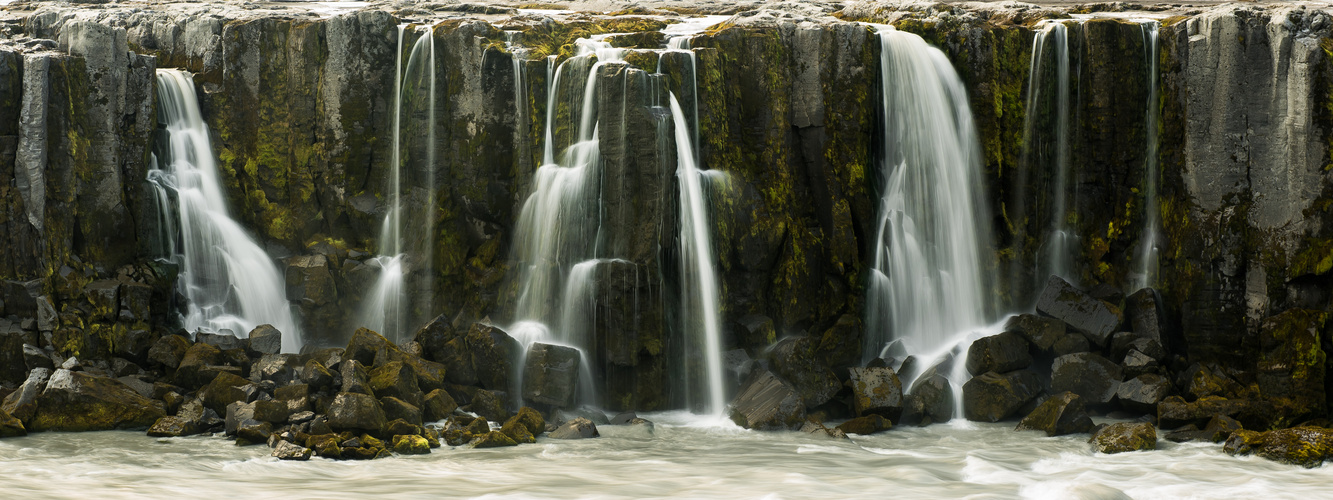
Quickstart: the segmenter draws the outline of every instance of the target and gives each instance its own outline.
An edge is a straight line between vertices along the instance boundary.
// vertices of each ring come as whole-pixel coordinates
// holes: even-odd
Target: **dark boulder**
[[[1176,428],[1191,424],[1202,426],[1216,415],[1223,415],[1238,420],[1248,429],[1268,429],[1283,418],[1281,414],[1270,402],[1260,400],[1229,399],[1213,396],[1205,397],[1193,402],[1187,402],[1177,396],[1171,396],[1158,403],[1157,411],[1158,425],[1164,428]]]
[[[581,355],[578,350],[570,347],[538,343],[533,343],[528,351],[524,366],[522,385],[522,395],[525,400],[558,407],[570,407],[574,405],[579,382]]]
[[[1243,425],[1234,419],[1221,415],[1215,415],[1202,430],[1191,424],[1166,434],[1165,439],[1175,442],[1200,441],[1217,443],[1222,442],[1234,433],[1243,429]]]
[[[492,431],[479,435],[473,439],[472,444],[473,448],[488,448],[499,447],[516,446],[518,443],[502,432],[498,431]]]
[[[259,400],[254,402],[254,419],[263,422],[268,422],[274,424],[281,424],[286,422],[290,414],[288,406],[285,402],[277,400]]]
[[[869,435],[891,429],[893,424],[887,419],[877,414],[871,414],[866,416],[855,418],[847,421],[835,427],[845,434]]]
[[[1326,323],[1327,313],[1313,310],[1293,309],[1263,320],[1259,330],[1259,348],[1257,367],[1257,379],[1260,392],[1267,397],[1289,400],[1292,407],[1314,414],[1323,414],[1327,400],[1325,382],[1327,356],[1321,345],[1321,337]]]
[[[1043,431],[1049,436],[1055,436],[1079,433],[1088,433],[1093,427],[1093,423],[1086,411],[1080,397],[1072,392],[1062,392],[1048,398],[1018,424],[1016,430],[1032,430]]]
[[[196,342],[202,344],[210,345],[221,351],[226,351],[236,349],[244,349],[246,346],[246,342],[231,333],[217,333],[200,332],[196,334]],[[222,331],[227,332],[227,330]]]
[[[359,361],[352,359],[347,359],[339,364],[340,373],[341,377],[340,392],[346,392],[363,394],[375,396],[370,384],[370,376],[364,365]]]
[[[949,421],[953,417],[955,409],[954,390],[948,379],[943,375],[933,371],[928,371],[916,380],[913,384],[906,399],[906,406],[900,423],[912,425],[927,425]]]
[[[1152,374],[1144,374],[1122,382],[1117,390],[1117,397],[1124,408],[1131,411],[1156,415],[1158,403],[1171,394],[1172,387],[1169,381],[1160,375]]]
[[[1027,341],[1017,333],[1005,332],[995,335],[981,338],[974,341],[968,349],[966,361],[966,367],[969,373],[975,376],[987,372],[1003,373],[1026,368],[1032,364],[1032,358],[1029,352],[1030,347]]]
[[[491,421],[504,422],[511,416],[503,399],[494,392],[485,390],[479,390],[473,397],[466,409]]]
[[[409,455],[430,454],[430,446],[427,439],[418,435],[394,435],[391,441],[391,447],[393,452],[404,455]]]
[[[250,371],[250,378],[253,382],[272,381],[278,387],[287,385],[299,380],[299,374],[297,370],[300,366],[298,356],[290,354],[263,354],[257,361],[252,364]]]
[[[305,384],[318,390],[326,389],[331,387],[334,380],[334,375],[320,361],[313,359],[309,359],[303,366],[300,379]]]
[[[1042,391],[1043,382],[1040,376],[1028,370],[1022,370],[1003,374],[990,372],[974,377],[963,385],[964,418],[975,421],[996,422],[1014,415],[1018,410],[1031,401]]]
[[[30,344],[26,344],[22,345],[23,364],[29,372],[33,369],[40,368],[51,370],[55,369],[54,362],[49,354],[45,351],[37,347]],[[28,372],[24,372],[23,378],[25,380]]]
[[[536,439],[530,429],[515,417],[511,417],[501,428],[500,431],[518,443],[535,443]]]
[[[345,348],[343,356],[343,360],[355,360],[364,366],[375,366],[377,356],[386,356],[388,352],[399,351],[399,348],[382,335],[366,328],[358,328],[355,332]]]
[[[790,383],[797,391],[807,408],[814,408],[827,402],[837,394],[842,384],[830,367],[822,362],[816,354],[816,341],[808,336],[786,338],[780,341],[769,350],[767,355],[772,371]]]
[[[1166,345],[1167,341],[1164,331],[1163,312],[1159,304],[1158,294],[1152,289],[1146,288],[1137,291],[1129,296],[1125,302],[1125,313],[1132,330],[1138,337],[1155,341],[1162,345]]]
[[[1045,287],[1039,297],[1036,307],[1038,312],[1062,321],[1077,331],[1083,333],[1100,346],[1105,347],[1111,336],[1123,321],[1122,312],[1115,306],[1094,298],[1076,288],[1054,274],[1049,278]]]
[[[265,354],[277,354],[281,352],[282,340],[282,332],[268,324],[258,326],[251,331],[247,339],[247,351],[253,356],[261,356]]]
[[[1151,423],[1143,423],[1121,422],[1108,425],[1096,431],[1089,440],[1098,452],[1110,454],[1133,451],[1150,450],[1156,449],[1157,438],[1156,430]]]
[[[176,369],[184,358],[191,345],[188,339],[182,336],[176,335],[165,335],[158,339],[149,350],[147,355],[149,362],[171,369]]]
[[[551,439],[582,439],[598,437],[600,436],[595,424],[591,421],[585,418],[576,418],[561,425],[548,434]]]
[[[482,323],[475,323],[467,333],[466,340],[472,354],[473,366],[477,375],[478,382],[484,389],[506,391],[510,389],[510,374],[521,350],[519,343],[499,327]]]
[[[445,378],[446,382],[458,385],[467,386],[477,385],[479,381],[478,373],[475,367],[472,354],[465,337],[460,336],[448,340],[440,350],[435,355],[435,360],[445,366]]]
[[[422,410],[418,407],[400,399],[395,397],[384,397],[379,400],[387,418],[389,421],[400,420],[416,425],[420,425],[423,421],[423,417]]]
[[[53,371],[43,368],[36,368],[29,371],[28,377],[18,389],[4,398],[3,403],[0,403],[0,410],[26,422],[30,421],[37,411],[37,400],[44,390]]]
[[[766,316],[757,314],[749,314],[734,321],[734,331],[743,345],[755,345],[760,346],[773,344],[777,341],[776,330],[772,319]]]
[[[147,435],[151,437],[176,437],[192,435],[198,433],[197,429],[191,422],[177,416],[165,416],[158,419],[147,431]]]
[[[1050,353],[1057,342],[1066,335],[1066,326],[1062,321],[1052,318],[1040,316],[1033,314],[1021,314],[1012,317],[1005,322],[1004,331],[1018,334],[1028,341],[1036,352]]]
[[[253,402],[249,403],[237,402],[229,405],[226,410],[224,422],[224,430],[227,435],[235,435],[241,427],[259,423],[254,417],[254,412],[255,406]]]
[[[1057,357],[1070,354],[1091,352],[1092,348],[1091,344],[1084,335],[1077,333],[1071,333],[1065,335],[1055,343],[1052,349],[1051,354]]]
[[[1057,392],[1069,391],[1079,395],[1086,404],[1105,404],[1111,402],[1116,394],[1123,376],[1121,367],[1101,356],[1093,353],[1077,353],[1061,356],[1055,359],[1052,365],[1051,390]]]
[[[0,409],[0,438],[25,436],[27,432],[22,422],[17,418]]]
[[[891,368],[883,367],[879,368],[849,368],[849,377],[846,383],[852,390],[853,408],[857,416],[877,414],[896,421],[902,413],[904,404],[901,381]]]
[[[115,379],[61,369],[52,374],[41,394],[37,398],[37,410],[31,421],[24,421],[30,431],[81,431],[146,428],[165,415],[165,408],[162,403],[147,398]]]
[[[1126,355],[1121,364],[1123,377],[1136,377],[1140,375],[1151,373],[1155,373],[1159,371],[1159,365],[1158,361],[1141,352],[1136,349],[1131,349]]]
[[[210,383],[201,390],[204,405],[220,414],[225,413],[229,404],[236,402],[248,402],[253,400],[248,398],[243,388],[251,383],[250,382],[232,373],[219,373]]]
[[[210,382],[213,376],[217,374],[217,370],[209,370],[209,367],[220,365],[223,361],[222,352],[215,346],[200,342],[190,346],[181,359],[174,375],[174,380],[176,384],[189,389],[196,389]]]
[[[541,414],[534,409],[529,407],[522,407],[515,415],[504,423],[507,425],[512,422],[516,422],[525,426],[533,436],[538,436],[545,432],[546,428],[546,424]]]
[[[770,430],[799,428],[805,420],[805,405],[796,389],[790,384],[764,369],[758,367],[750,376],[740,389],[730,405],[730,419],[738,425],[749,429]]]
[[[328,425],[336,430],[361,430],[369,432],[379,432],[387,421],[384,411],[374,397],[366,394],[342,392],[336,396],[327,413]]]
[[[426,421],[436,421],[444,419],[453,413],[459,406],[452,397],[444,389],[435,389],[425,396],[422,409],[423,413],[423,419]]]

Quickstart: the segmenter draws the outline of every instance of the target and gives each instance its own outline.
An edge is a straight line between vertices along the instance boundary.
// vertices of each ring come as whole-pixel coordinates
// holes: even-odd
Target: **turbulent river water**
[[[496,449],[438,448],[432,454],[359,462],[313,459],[308,462],[281,462],[268,456],[266,446],[236,447],[228,439],[204,437],[153,439],[136,432],[51,433],[0,441],[0,491],[3,498],[155,498],[225,497],[350,498],[356,497],[487,498],[968,498],[1113,499],[1208,498],[1325,498],[1333,481],[1333,466],[1309,470],[1256,457],[1228,457],[1217,444],[1177,444],[1161,440],[1157,451],[1105,455],[1092,452],[1084,436],[1047,438],[1032,432],[1014,432],[1011,424],[952,423],[838,440],[792,432],[755,432],[670,412],[645,416],[657,422],[655,430],[617,426],[600,426],[601,438],[568,442],[539,437],[539,443]]]

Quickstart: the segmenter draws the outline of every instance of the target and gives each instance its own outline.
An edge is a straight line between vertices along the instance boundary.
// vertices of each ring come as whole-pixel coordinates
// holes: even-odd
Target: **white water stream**
[[[1159,141],[1158,125],[1159,117],[1159,73],[1158,34],[1160,23],[1154,20],[1143,20],[1140,25],[1144,37],[1145,61],[1147,67],[1146,82],[1149,89],[1145,111],[1145,153],[1143,202],[1144,208],[1144,227],[1135,256],[1134,272],[1130,280],[1130,292],[1156,285],[1159,268],[1159,248],[1161,236],[1160,210],[1158,204],[1159,165],[1158,161]]]
[[[1051,206],[1048,225],[1044,229],[1038,255],[1036,280],[1041,284],[1047,276],[1056,275],[1072,282],[1078,282],[1071,267],[1078,248],[1077,236],[1068,223],[1068,195],[1071,190],[1070,133],[1070,59],[1067,26],[1061,22],[1047,22],[1034,36],[1025,109],[1029,110],[1025,118],[1023,158],[1031,171],[1053,171],[1054,175],[1050,187]],[[1039,109],[1047,109],[1045,127],[1039,124]],[[1053,63],[1054,68],[1044,69]]]
[[[1156,451],[1105,455],[1092,452],[1085,436],[1045,437],[1036,432],[1013,432],[1012,425],[959,423],[917,428],[898,428],[874,436],[854,436],[842,441],[791,432],[755,432],[726,427],[702,427],[680,414],[646,415],[658,424],[652,434],[624,426],[599,426],[602,437],[578,442],[539,438],[538,443],[493,449],[437,448],[430,455],[402,456],[366,462],[335,461],[281,462],[269,457],[266,446],[236,447],[230,440],[208,437],[153,439],[136,432],[53,433],[0,440],[0,489],[10,498],[182,498],[227,496],[250,498],[354,498],[619,499],[623,498],[762,499],[846,498],[977,499],[1308,499],[1325,498],[1333,477],[1332,466],[1308,470],[1259,458],[1226,456],[1218,444],[1177,444],[1161,440]]]
[[[980,150],[964,86],[946,56],[916,35],[884,27],[880,29],[883,100],[881,108],[885,157],[881,159],[883,187],[870,281],[868,285],[865,356],[872,360],[890,340],[901,339],[907,352],[918,357],[918,368],[933,366],[938,355],[952,351],[984,325],[990,305],[985,297],[987,276],[983,274],[980,251],[991,247],[982,195]],[[903,374],[905,387],[910,384],[916,373]]]
[[[188,331],[225,332],[244,338],[258,325],[270,324],[283,333],[282,351],[297,352],[302,346],[301,335],[286,297],[285,280],[272,259],[229,214],[205,122],[201,114],[191,75],[178,70],[161,69],[156,72],[159,110],[169,138],[165,170],[152,170],[147,177],[162,198],[168,190],[174,190],[179,204],[180,247],[175,258],[181,267],[180,288],[188,303],[183,325]],[[160,217],[169,220],[170,212]]]

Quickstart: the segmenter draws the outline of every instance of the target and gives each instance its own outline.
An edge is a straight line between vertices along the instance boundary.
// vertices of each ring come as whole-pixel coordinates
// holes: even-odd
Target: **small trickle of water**
[[[1072,282],[1077,282],[1073,267],[1073,258],[1077,254],[1078,242],[1076,232],[1069,226],[1068,195],[1071,190],[1070,131],[1070,59],[1067,26],[1060,22],[1049,22],[1034,37],[1030,68],[1024,130],[1023,158],[1029,169],[1038,172],[1053,171],[1054,175],[1050,185],[1051,204],[1048,224],[1044,230],[1041,246],[1038,250],[1038,278],[1056,275]],[[1048,86],[1055,95],[1047,95]]]
[[[1161,234],[1158,200],[1159,169],[1158,165],[1159,75],[1158,33],[1160,22],[1149,20],[1140,25],[1144,39],[1147,87],[1149,88],[1145,112],[1145,156],[1143,204],[1144,208],[1144,228],[1135,257],[1134,271],[1130,281],[1132,291],[1156,285],[1159,268],[1159,249]]]
[[[883,186],[867,301],[866,360],[874,359],[891,339],[901,339],[907,352],[928,363],[956,347],[985,323],[986,313],[994,307],[984,298],[987,280],[981,264],[981,252],[991,247],[982,197],[980,148],[963,84],[945,55],[916,36],[887,27],[880,29],[883,95],[880,111],[884,127],[885,157],[881,159]]]
[[[285,281],[274,262],[236,221],[229,217],[206,125],[202,118],[191,75],[178,70],[161,69],[156,73],[160,119],[167,131],[166,170],[150,170],[148,180],[154,187],[159,208],[168,208],[158,216],[168,230],[173,230],[169,193],[174,192],[179,204],[180,249],[171,244],[163,249],[175,253],[181,268],[179,285],[188,302],[184,323],[188,331],[229,332],[243,338],[259,324],[270,324],[283,333],[282,351],[297,352],[302,346],[301,336],[285,294]]]

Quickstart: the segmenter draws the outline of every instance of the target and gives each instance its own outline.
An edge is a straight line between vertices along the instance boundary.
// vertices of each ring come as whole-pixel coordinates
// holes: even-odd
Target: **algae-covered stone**
[[[497,447],[516,446],[518,443],[500,431],[490,431],[474,438],[471,445],[475,448],[490,448]]]
[[[1321,413],[1326,405],[1326,394],[1325,379],[1327,356],[1320,344],[1327,316],[1325,312],[1309,310],[1293,309],[1262,321],[1259,337],[1260,351],[1256,367],[1259,388],[1263,396],[1288,399],[1294,407],[1310,413]]]
[[[1233,455],[1242,455],[1255,454],[1271,460],[1311,468],[1318,467],[1333,454],[1333,429],[1314,427],[1298,427],[1294,428],[1275,430],[1261,433],[1243,430],[1233,433],[1224,446],[1224,451]]]
[[[212,409],[220,414],[225,413],[228,405],[235,402],[246,402],[248,399],[243,387],[247,386],[250,382],[234,374],[225,372],[217,374],[210,383],[201,390],[203,401],[207,407]]]
[[[330,387],[334,380],[333,374],[320,362],[314,359],[310,359],[304,364],[301,374],[301,381],[311,387],[318,389],[322,389]]]
[[[1156,449],[1157,438],[1156,430],[1151,423],[1137,423],[1121,422],[1108,425],[1095,432],[1089,441],[1098,452],[1110,454],[1133,451],[1150,450]]]
[[[0,409],[0,438],[24,436],[27,432],[21,421],[17,418]]]
[[[148,351],[148,358],[150,362],[172,369],[176,369],[179,366],[190,346],[189,340],[182,336],[176,335],[165,335],[158,339]]]
[[[426,421],[436,421],[444,419],[454,412],[458,407],[458,405],[448,392],[442,389],[435,389],[425,396],[422,409],[423,413],[423,419]]]
[[[510,418],[501,428],[500,431],[518,443],[534,443],[536,440],[533,434],[524,423],[520,421],[518,416]]]
[[[1172,388],[1170,382],[1160,375],[1152,374],[1144,374],[1129,380],[1122,382],[1117,390],[1117,397],[1123,407],[1129,410],[1150,414],[1156,414],[1158,403],[1170,395]]]
[[[1036,397],[1042,389],[1042,381],[1040,376],[1027,369],[1004,374],[989,372],[973,378],[963,385],[963,404],[965,419],[976,421],[997,422],[1013,415],[1022,407]]]
[[[81,431],[144,428],[149,427],[166,414],[164,406],[159,402],[147,398],[114,379],[61,369],[52,374],[45,389],[37,399],[37,410],[32,420],[26,423],[29,430],[38,431]]]
[[[424,437],[417,435],[395,435],[392,439],[392,449],[395,453],[407,455],[430,454],[430,447],[428,441]]]
[[[151,437],[175,437],[196,434],[196,430],[192,423],[185,419],[175,416],[165,416],[158,419],[147,431],[147,435]]]
[[[359,328],[354,332],[345,349],[343,356],[343,360],[355,360],[365,366],[373,366],[377,357],[383,351],[399,351],[398,347],[382,335],[374,331],[364,328]]]
[[[369,373],[361,362],[354,359],[347,359],[339,364],[341,382],[339,387],[341,392],[348,392],[364,394],[374,396],[375,394],[372,389],[369,381],[370,377]]]
[[[540,435],[546,431],[546,424],[544,419],[540,413],[534,409],[529,407],[521,407],[518,412],[505,423],[516,421],[523,424],[534,436]]]
[[[379,399],[388,421],[401,420],[419,425],[423,422],[422,411],[416,406],[395,397],[384,397]]]
[[[1091,430],[1093,426],[1093,422],[1085,410],[1079,396],[1070,392],[1063,392],[1048,398],[1019,423],[1016,430],[1036,430],[1043,431],[1049,436],[1055,436],[1078,433],[1085,433]]]
[[[199,388],[211,381],[211,377],[217,373],[210,371],[205,367],[221,364],[223,359],[222,352],[215,346],[200,342],[190,346],[182,357],[175,372],[174,379],[176,384],[189,389]]]
[[[417,379],[412,368],[404,363],[398,361],[394,361],[377,367],[371,371],[370,386],[376,396],[381,397],[394,397],[407,402],[419,408],[422,404],[423,394],[417,383]]]
[[[882,415],[892,420],[899,418],[904,405],[901,381],[893,369],[886,367],[876,368],[850,368],[847,384],[851,386],[853,399],[853,409],[858,416],[873,414]]]

